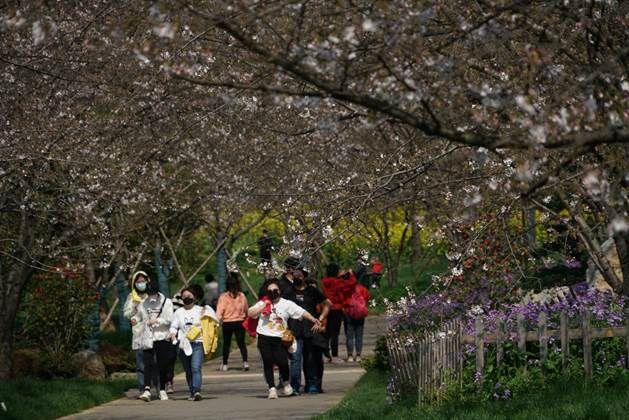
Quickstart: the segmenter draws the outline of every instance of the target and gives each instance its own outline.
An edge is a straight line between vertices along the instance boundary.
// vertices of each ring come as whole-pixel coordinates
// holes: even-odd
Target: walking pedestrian
[[[321,332],[312,330],[313,324],[305,319],[294,322],[291,327],[298,342],[298,350],[291,355],[290,373],[291,377],[291,385],[296,393],[300,392],[302,364],[305,381],[304,392],[313,394],[322,392],[323,362],[323,352],[328,346],[328,342]],[[296,303],[314,316],[324,325],[330,308],[330,302],[317,287],[315,282],[307,282],[307,273],[301,270],[301,275],[296,275],[294,282],[296,297]],[[299,353],[299,358],[295,357]]]
[[[370,271],[371,283],[370,287],[376,289],[380,287],[380,281],[382,276],[382,272],[384,268],[384,264],[379,260],[377,256],[372,256],[370,263]]]
[[[369,291],[361,284],[357,282],[351,295],[346,301],[344,305],[345,320],[344,322],[346,338],[347,356],[346,361],[360,362],[363,344],[363,339],[365,320],[368,315],[368,302],[370,298]]]
[[[299,319],[304,318],[313,323],[312,329],[319,332],[321,328],[321,322],[295,303],[281,297],[280,288],[276,279],[270,279],[264,284],[265,296],[248,310],[248,316],[259,319],[256,332],[258,339],[257,345],[263,361],[264,375],[268,388],[268,399],[278,399],[278,394],[273,374],[274,365],[278,366],[284,395],[288,396],[293,394],[293,390],[289,382],[288,352],[284,346],[283,341],[288,345],[293,341],[288,339],[291,334],[287,326],[288,319]]]
[[[147,402],[151,401],[151,385],[159,390],[159,400],[168,400],[168,396],[165,390],[168,373],[170,344],[167,340],[170,326],[173,316],[173,306],[171,300],[160,293],[156,282],[149,282],[146,289],[147,297],[138,307],[137,313],[133,317],[131,321],[132,325],[143,325],[141,336],[141,347],[143,351],[144,373],[144,391],[140,398]]]
[[[273,242],[271,238],[269,237],[267,229],[263,229],[263,235],[259,238],[257,242],[259,249],[259,255],[261,262],[270,265],[272,260],[272,256]]]
[[[132,275],[130,286],[131,292],[128,296],[123,307],[123,316],[132,323],[132,349],[135,353],[136,365],[136,373],[138,384],[138,397],[139,399],[144,391],[144,372],[143,351],[141,348],[141,337],[144,326],[140,324],[133,324],[132,318],[137,314],[139,305],[147,298],[146,290],[149,279],[148,275],[143,271],[138,271]]]
[[[227,371],[232,335],[234,335],[242,357],[243,363],[243,370],[248,371],[249,369],[247,349],[245,341],[245,330],[243,322],[247,316],[248,306],[248,302],[242,290],[238,273],[232,272],[229,276],[226,286],[226,292],[221,295],[218,301],[217,314],[218,321],[222,322],[223,342],[223,358],[220,370]]]
[[[330,343],[330,349],[333,363],[342,363],[343,359],[339,358],[338,350],[339,344],[339,337],[345,316],[343,310],[345,302],[352,293],[357,282],[356,278],[351,270],[342,273],[339,266],[335,263],[330,263],[326,269],[326,277],[322,279],[323,289],[324,294],[331,303],[326,330]]]
[[[202,399],[201,389],[202,387],[202,365],[204,357],[202,326],[201,318],[207,315],[217,320],[216,314],[210,306],[200,306],[195,303],[203,298],[202,288],[194,287],[190,286],[183,289],[181,295],[184,306],[178,309],[174,314],[170,329],[170,339],[179,343],[179,356],[185,371],[187,384],[189,389],[189,401],[198,401]]]
[[[208,272],[205,275],[204,295],[204,299],[205,305],[212,307],[215,311],[217,308],[217,304],[220,293],[219,292],[219,285],[212,274]]]

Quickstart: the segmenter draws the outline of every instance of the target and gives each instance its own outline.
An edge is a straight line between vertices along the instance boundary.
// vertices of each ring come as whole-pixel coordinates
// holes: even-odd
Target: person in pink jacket
[[[226,284],[226,291],[219,297],[217,305],[217,318],[222,322],[223,342],[223,361],[220,370],[224,371],[228,371],[228,362],[231,344],[232,335],[235,335],[237,344],[240,350],[243,361],[243,368],[246,372],[249,369],[247,349],[245,341],[245,330],[243,322],[247,316],[248,304],[246,297],[242,291],[239,277],[237,273],[231,273]]]

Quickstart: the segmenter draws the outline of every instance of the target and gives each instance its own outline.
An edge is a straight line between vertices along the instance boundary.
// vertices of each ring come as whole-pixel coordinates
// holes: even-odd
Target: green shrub
[[[72,355],[84,347],[92,329],[89,318],[94,311],[98,297],[85,278],[69,271],[61,271],[57,273],[44,273],[35,277],[23,303],[22,311],[23,315],[21,340],[25,347],[40,349],[42,361],[41,365],[46,368],[44,372],[37,372],[43,376],[68,376],[72,374],[73,369],[71,365]]]

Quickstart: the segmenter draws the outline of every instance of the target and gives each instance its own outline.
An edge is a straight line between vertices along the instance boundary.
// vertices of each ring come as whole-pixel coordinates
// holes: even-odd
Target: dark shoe
[[[312,385],[308,387],[306,392],[309,394],[316,394],[320,393],[318,387],[313,385]]]

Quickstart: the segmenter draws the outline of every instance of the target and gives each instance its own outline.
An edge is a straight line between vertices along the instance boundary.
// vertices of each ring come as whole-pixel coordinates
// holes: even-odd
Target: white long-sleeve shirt
[[[197,305],[188,310],[184,307],[177,309],[174,314],[170,326],[170,332],[174,334],[178,334],[178,338],[180,339],[186,335],[191,326],[195,325],[201,328],[201,317],[203,313],[210,316],[218,321],[215,311],[209,306],[204,307]],[[202,342],[202,335],[198,336],[195,341]]]
[[[152,342],[150,346],[148,341],[156,341],[165,340],[168,336],[171,323],[173,316],[173,305],[170,299],[159,293],[159,302],[155,302],[155,311],[149,311],[148,308],[152,302],[149,301],[150,297],[146,299],[141,303],[137,305],[137,313],[131,318],[136,320],[137,324],[142,324],[143,328],[141,348],[152,348]],[[156,319],[158,322],[151,327],[147,326],[150,319]],[[159,310],[161,307],[161,312],[157,317]]]

